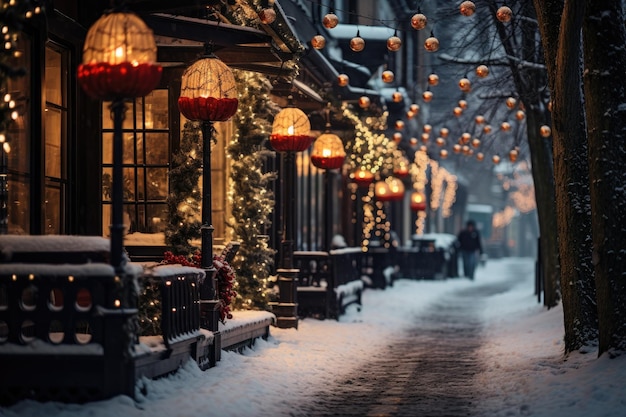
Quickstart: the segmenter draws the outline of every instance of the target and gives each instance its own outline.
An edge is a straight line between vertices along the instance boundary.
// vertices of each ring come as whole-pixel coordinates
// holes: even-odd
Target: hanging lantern
[[[421,107],[417,104],[413,103],[414,104],[411,104],[409,108],[410,110],[411,111],[416,114],[419,112],[420,108]]]
[[[497,11],[496,14],[496,18],[501,22],[506,23],[510,21],[512,17],[512,11],[509,7],[505,6],[501,6]]]
[[[409,109],[406,113],[406,117],[409,119],[411,119],[415,117],[416,113],[412,111]]]
[[[455,144],[454,143],[453,148],[454,153],[460,153],[462,148],[460,144]]]
[[[473,154],[473,150],[467,145],[463,145],[462,148],[462,153],[466,156],[471,156]]]
[[[476,138],[474,138],[471,143],[471,145],[475,148],[476,148],[480,147],[481,143],[480,139]]]
[[[427,90],[428,91],[424,91],[422,95],[424,102],[429,102],[431,101],[433,97],[433,93],[431,91]]]
[[[358,168],[353,175],[353,179],[357,185],[362,186],[368,186],[373,182],[374,178],[374,174],[370,171],[363,167]]]
[[[357,30],[357,35],[350,40],[350,49],[355,52],[359,52],[363,50],[365,46],[365,43],[364,39],[360,37],[360,31]]]
[[[524,120],[525,116],[525,112],[522,110],[518,110],[516,113],[516,118],[519,122],[520,121]]]
[[[518,150],[514,148],[509,151],[509,160],[512,162],[516,162],[516,161],[518,157]]]
[[[270,137],[270,143],[275,150],[281,152],[298,152],[306,150],[314,139],[310,133],[311,126],[308,118],[302,110],[294,107],[287,107],[282,110],[275,116]]]
[[[439,133],[441,137],[445,138],[448,137],[449,133],[449,129],[445,127],[444,127],[442,128],[441,128]]]
[[[428,133],[430,133],[432,130],[432,125],[428,124],[424,124],[423,128],[423,132]]]
[[[390,51],[395,52],[399,50],[401,48],[402,44],[402,40],[394,33],[394,35],[387,39],[387,49]]]
[[[402,102],[403,98],[403,94],[399,91],[396,90],[396,91],[392,93],[392,98],[393,102],[397,103]]]
[[[458,105],[460,108],[464,110],[468,108],[468,103],[467,101],[462,99],[463,100],[459,100]]]
[[[481,124],[485,123],[485,117],[482,115],[477,115],[475,118],[475,122],[477,125],[481,125]]]
[[[380,201],[398,201],[402,199],[404,194],[405,189],[404,185],[400,179],[394,177],[390,177],[385,180],[377,181],[374,187],[375,197]]]
[[[369,97],[367,96],[361,96],[358,101],[359,108],[360,107],[364,109],[365,109],[369,107],[371,102]]]
[[[433,73],[429,74],[427,81],[428,80],[428,85],[434,86],[438,85],[439,81],[439,77],[437,74]]]
[[[444,138],[442,137],[437,137],[435,141],[437,145],[441,147],[445,146],[446,142]]]
[[[447,158],[449,153],[448,152],[446,149],[441,149],[439,153],[441,159],[445,159]]]
[[[463,109],[462,108],[457,106],[457,107],[454,108],[453,111],[454,116],[459,117],[462,115],[463,111]]]
[[[348,85],[349,83],[349,76],[345,74],[342,73],[337,76],[337,83],[340,87],[344,87]]]
[[[410,145],[414,146],[418,144],[418,139],[414,137],[411,137],[409,140]]]
[[[326,44],[326,40],[324,36],[319,34],[317,35],[316,35],[311,39],[311,43],[312,47],[318,50],[320,50],[324,48]]]
[[[492,131],[492,126],[488,124],[483,127],[483,133],[488,134],[490,134]]]
[[[517,101],[516,99],[512,97],[508,97],[505,102],[508,109],[513,109],[517,103]]]
[[[276,13],[273,8],[267,8],[263,9],[258,13],[260,21],[264,24],[270,24],[274,22],[276,18]]]
[[[460,13],[464,16],[472,16],[475,12],[476,8],[475,4],[471,1],[463,1],[460,6]]]
[[[542,125],[540,128],[540,135],[545,138],[546,138],[550,137],[551,133],[551,129],[550,127],[546,125]]]
[[[401,178],[407,177],[409,173],[409,169],[410,163],[408,159],[403,156],[398,159],[398,160],[396,165],[393,170],[393,173],[396,177]]]
[[[386,70],[382,72],[381,77],[382,81],[386,83],[390,83],[394,81],[395,76],[393,72],[390,70]]]
[[[511,125],[510,123],[505,121],[501,123],[501,130],[505,132],[507,132],[511,130]]]
[[[461,145],[462,144],[468,144],[471,139],[471,134],[467,132],[463,132],[460,138]]]
[[[429,133],[423,133],[422,132],[421,137],[423,143],[427,143],[429,141],[430,137]]]
[[[338,25],[339,21],[337,15],[331,12],[331,13],[326,14],[323,18],[322,23],[325,28],[330,29],[334,28]]]
[[[311,157],[311,163],[316,167],[322,169],[338,169],[343,165],[346,155],[342,141],[338,136],[327,131],[327,132],[318,137],[313,144],[310,159]]]
[[[223,62],[213,55],[207,54],[206,56],[198,60],[186,69],[181,78],[181,92],[178,101],[179,110],[187,119],[203,121],[226,121],[234,115],[238,106],[237,94],[235,80],[231,70]]]
[[[500,156],[496,155],[493,155],[492,158],[492,162],[495,164],[499,164],[501,159]]]
[[[157,47],[152,32],[140,18],[133,13],[121,12],[111,12],[100,17],[88,30],[83,49],[83,60],[77,71],[77,78],[82,88],[90,97],[106,101],[122,98],[141,97],[146,95],[154,89],[160,81],[162,69],[156,62]]]
[[[467,78],[464,78],[460,79],[458,84],[461,91],[466,92],[472,91],[471,90],[471,83],[469,79]]]
[[[484,159],[484,154],[482,152],[478,152],[476,155],[476,159],[479,161],[483,161]]]
[[[425,40],[424,45],[424,47],[427,51],[432,52],[436,52],[439,48],[439,40],[431,34],[431,36]]]
[[[393,135],[393,141],[397,144],[399,144],[402,140],[403,135],[399,132],[395,132]]]
[[[395,129],[398,130],[402,130],[405,126],[405,122],[402,120],[397,120],[395,123]]]
[[[427,25],[428,20],[426,16],[419,12],[415,14],[414,14],[411,19],[411,26],[416,30],[420,30],[424,29]]]
[[[485,65],[479,65],[476,69],[475,71],[477,76],[481,78],[484,78],[488,76],[489,72],[489,68]]]

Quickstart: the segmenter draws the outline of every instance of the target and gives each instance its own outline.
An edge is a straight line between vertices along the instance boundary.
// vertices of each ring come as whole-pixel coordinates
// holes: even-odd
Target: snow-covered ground
[[[24,401],[9,408],[0,408],[0,416],[14,417],[37,416],[85,416],[100,417],[121,416],[180,417],[214,416],[225,417],[288,416],[293,404],[310,399],[310,395],[327,384],[330,375],[341,376],[368,359],[373,351],[386,345],[388,340],[412,325],[415,315],[429,308],[429,304],[447,292],[470,286],[504,279],[515,270],[522,270],[523,277],[511,291],[491,297],[481,311],[485,321],[486,343],[479,352],[488,370],[477,377],[480,384],[494,394],[481,403],[481,416],[617,417],[626,415],[626,358],[596,358],[596,353],[573,354],[564,362],[562,352],[563,325],[561,307],[547,310],[538,303],[534,293],[533,260],[529,259],[489,260],[486,266],[478,269],[475,282],[460,278],[437,281],[418,281],[400,280],[386,290],[365,290],[362,311],[351,310],[338,321],[301,320],[298,330],[272,328],[270,340],[257,342],[254,349],[241,354],[224,352],[217,367],[202,372],[192,363],[170,377],[156,381],[145,381],[145,394],[139,394],[136,401],[124,396],[101,402],[78,405]]]

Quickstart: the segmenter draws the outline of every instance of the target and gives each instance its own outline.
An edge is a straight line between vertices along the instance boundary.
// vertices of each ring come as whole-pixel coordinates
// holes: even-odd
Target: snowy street
[[[242,354],[224,352],[218,366],[202,373],[192,362],[173,376],[156,381],[145,381],[137,401],[124,397],[84,405],[42,404],[26,401],[0,411],[0,416],[149,416],[153,417],[196,416],[412,416],[484,416],[622,417],[626,401],[626,362],[624,358],[596,358],[596,353],[574,354],[566,362],[562,360],[563,323],[561,307],[546,311],[534,294],[534,263],[532,259],[509,258],[489,261],[477,271],[475,282],[462,278],[434,281],[399,280],[387,290],[365,290],[362,311],[351,310],[338,321],[309,319],[301,320],[298,330],[272,328],[269,341],[258,341],[254,348]]]

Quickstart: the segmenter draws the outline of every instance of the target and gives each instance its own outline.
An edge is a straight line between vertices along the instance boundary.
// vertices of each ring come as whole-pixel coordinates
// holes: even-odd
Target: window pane
[[[113,133],[102,133],[102,164],[113,164]]]
[[[146,110],[145,121],[145,129],[168,129],[169,125],[168,102],[168,91],[164,89],[159,90],[154,90],[152,93],[145,97],[145,106]]]
[[[104,168],[102,176],[102,200],[110,202],[112,197],[112,168]]]
[[[62,57],[61,53],[48,47],[45,54],[46,68],[45,84],[46,92],[46,101],[60,106],[64,105],[62,90]]]
[[[162,204],[147,204],[148,216],[148,228],[147,232],[151,233],[155,233],[164,232],[167,224],[167,214],[166,205]]]
[[[20,178],[9,181],[9,204],[8,208],[9,222],[9,234],[30,234],[30,193],[29,195],[30,186],[27,179]]]
[[[164,165],[168,164],[169,146],[169,133],[146,133],[146,163],[152,165]]]
[[[51,177],[58,178],[62,178],[62,135],[63,127],[62,121],[63,115],[61,109],[51,108],[47,108],[45,114],[45,127],[46,131],[45,138],[45,175]]]
[[[148,192],[147,199],[151,201],[158,200],[164,200],[167,198],[168,188],[168,172],[167,168],[148,168],[147,171],[148,179],[147,188]]]
[[[45,234],[61,234],[61,191],[58,185],[47,185],[45,189],[45,231],[44,229]]]

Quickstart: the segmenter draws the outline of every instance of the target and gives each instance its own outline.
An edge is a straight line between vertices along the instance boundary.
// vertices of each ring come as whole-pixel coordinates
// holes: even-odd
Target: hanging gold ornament
[[[475,118],[475,123],[479,125],[485,123],[485,117],[482,115],[477,115]]]
[[[471,1],[463,1],[460,6],[460,13],[464,16],[472,16],[475,12],[476,8],[475,4]]]
[[[429,124],[425,124],[423,127],[423,132],[428,133],[430,133],[432,130],[432,126]]]
[[[398,51],[401,47],[402,45],[402,41],[399,37],[394,34],[395,35],[387,39],[387,49],[390,51],[394,52]]]
[[[394,93],[393,91],[392,98],[393,102],[399,103],[400,102],[403,100],[403,94],[399,91],[395,91]]]
[[[489,134],[493,131],[491,130],[493,129],[491,125],[488,124],[483,127],[483,133],[488,134]]]
[[[454,108],[453,111],[454,116],[459,117],[462,115],[463,111],[463,109],[462,108],[457,106],[457,107]]]
[[[413,146],[417,145],[418,141],[417,138],[413,137],[411,137],[409,141],[409,143]]]
[[[467,144],[469,143],[471,138],[471,134],[467,132],[465,132],[461,135],[460,142],[462,144]]]
[[[406,117],[409,119],[411,119],[415,117],[416,113],[416,112],[411,111],[413,110],[408,110],[406,113]]]
[[[501,130],[507,132],[511,130],[511,125],[510,123],[505,121],[501,123]]]
[[[453,148],[453,152],[458,154],[459,153],[460,153],[462,148],[460,144],[454,144]]]
[[[339,21],[338,16],[333,13],[332,12],[327,14],[323,17],[322,23],[325,28],[330,29],[334,28],[338,25]]]
[[[437,137],[435,141],[436,144],[441,147],[445,146],[446,142],[444,138],[442,137]]]
[[[398,130],[402,130],[405,126],[405,125],[404,121],[400,120],[397,120],[395,123],[395,129]]]
[[[442,159],[446,159],[448,156],[448,151],[445,149],[441,149],[439,153],[439,154]]]
[[[518,110],[516,113],[516,119],[520,121],[524,120],[525,116],[525,112],[522,110]]]
[[[363,50],[365,46],[365,42],[363,38],[360,37],[360,33],[361,32],[357,31],[357,35],[350,40],[350,49],[355,52],[359,52]]]
[[[435,37],[431,35],[430,37],[426,39],[424,43],[424,47],[427,51],[432,52],[436,52],[439,48],[439,40]]]
[[[342,73],[337,76],[337,84],[342,87],[344,87],[348,85],[349,83],[349,76],[345,74]]]
[[[505,102],[508,109],[513,109],[517,103],[517,101],[516,99],[512,97],[508,97]]]
[[[422,133],[421,135],[421,139],[423,143],[427,143],[429,141],[430,137],[429,133]]]
[[[471,90],[471,83],[469,79],[467,78],[464,78],[460,79],[458,84],[461,91],[466,92],[470,92]]]
[[[398,132],[395,132],[393,135],[393,139],[396,144],[399,144],[402,140],[402,133]]]
[[[499,164],[499,163],[501,159],[499,155],[493,155],[492,158],[492,162],[495,164]]]
[[[482,152],[478,152],[476,155],[476,159],[479,161],[483,161],[484,159],[484,154]]]
[[[382,72],[381,77],[382,81],[386,83],[392,83],[394,80],[395,76],[392,70],[386,70]]]
[[[476,148],[480,147],[481,143],[480,139],[476,138],[474,138],[471,143],[471,145],[475,148]]]
[[[434,86],[438,85],[439,81],[439,77],[437,74],[433,73],[430,73],[428,77],[428,84],[432,86]]]
[[[424,91],[422,95],[424,102],[429,102],[431,101],[433,97],[433,93],[431,91],[427,90],[428,91]]]
[[[445,127],[444,127],[440,129],[440,136],[444,138],[448,137],[449,133],[449,129]]]
[[[261,10],[258,14],[260,21],[264,24],[270,24],[274,22],[276,18],[276,13],[273,8],[266,8]]]
[[[458,105],[460,107],[465,110],[468,106],[468,102],[465,100],[459,100]]]
[[[427,25],[428,20],[426,16],[424,14],[417,12],[419,13],[414,14],[411,19],[411,26],[416,30],[420,30],[424,29]]]
[[[369,107],[371,102],[369,97],[365,96],[361,96],[359,99],[358,103],[361,108],[365,109]]]
[[[326,44],[326,40],[324,36],[319,34],[314,36],[311,40],[311,44],[313,48],[320,50],[324,48]]]
[[[409,109],[416,114],[419,112],[420,108],[421,107],[417,104],[414,103],[410,105]]]
[[[476,69],[475,71],[477,76],[481,78],[484,78],[488,76],[489,72],[489,68],[485,65],[479,65]]]
[[[509,160],[512,162],[516,162],[516,161],[518,157],[518,150],[514,148],[509,151]]]
[[[496,14],[496,18],[501,22],[506,23],[510,21],[512,17],[512,11],[509,7],[505,6],[501,6],[497,11]]]
[[[540,128],[540,135],[545,138],[548,138],[551,134],[551,129],[550,127],[546,125],[542,125]]]
[[[471,156],[473,154],[473,150],[467,145],[463,145],[462,147],[462,151],[464,155],[469,156]]]

